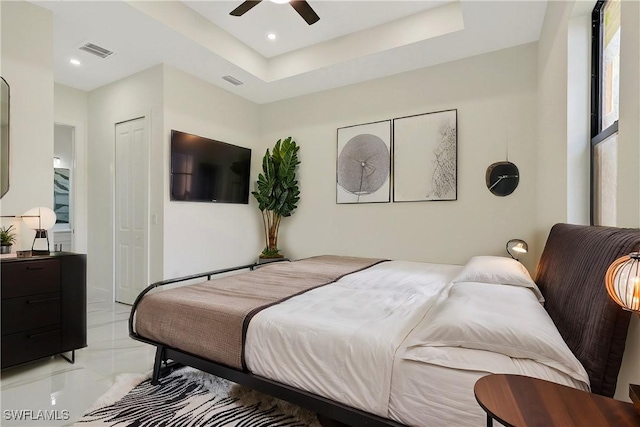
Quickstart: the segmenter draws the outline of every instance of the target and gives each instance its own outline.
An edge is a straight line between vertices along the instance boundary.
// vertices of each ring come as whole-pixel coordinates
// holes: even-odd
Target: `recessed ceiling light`
[[[270,0],[273,2],[279,4],[289,3],[289,0]]]
[[[77,66],[81,65],[81,62],[78,60],[74,58],[75,59],[70,59],[69,62],[73,65]]]
[[[268,33],[267,36],[268,39],[271,40],[275,40],[277,39],[277,35],[274,33]]]

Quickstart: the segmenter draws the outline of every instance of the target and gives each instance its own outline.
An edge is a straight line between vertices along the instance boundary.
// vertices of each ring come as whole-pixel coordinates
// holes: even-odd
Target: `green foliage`
[[[14,244],[16,240],[16,234],[12,232],[13,226],[13,225],[8,226],[10,227],[0,227],[0,245],[5,246],[10,246]]]
[[[279,216],[286,217],[290,216],[297,207],[300,194],[296,177],[296,169],[299,164],[298,156],[299,146],[289,137],[284,140],[278,140],[271,154],[268,148],[263,158],[263,173],[259,174],[257,187],[258,191],[251,192],[258,202],[260,211],[272,211]]]
[[[262,251],[261,255],[266,258],[278,258],[283,256],[280,254],[278,249],[272,249],[266,248]]]
[[[258,176],[257,191],[252,192],[258,203],[259,208],[262,213],[264,222],[266,239],[266,250],[275,253],[271,256],[278,254],[277,243],[278,232],[281,217],[291,216],[297,207],[300,193],[296,176],[297,167],[300,163],[298,156],[299,146],[289,137],[283,140],[278,140],[271,152],[267,149],[263,158],[262,171]]]

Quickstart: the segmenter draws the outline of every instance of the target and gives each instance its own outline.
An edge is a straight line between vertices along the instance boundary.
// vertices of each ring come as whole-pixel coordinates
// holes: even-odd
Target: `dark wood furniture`
[[[61,252],[49,255],[25,258],[3,257],[1,261],[1,367],[4,368],[66,352],[72,352],[70,362],[74,363],[76,349],[86,347],[86,255]]]
[[[630,384],[629,387],[629,396],[637,412],[640,414],[640,385],[634,384]]]
[[[493,426],[493,419],[508,427],[547,426],[603,426],[621,427],[630,426],[640,426],[640,416],[635,410],[632,404],[547,381],[519,375],[494,374],[483,377],[476,382],[474,389],[476,399],[487,414],[487,427]]]

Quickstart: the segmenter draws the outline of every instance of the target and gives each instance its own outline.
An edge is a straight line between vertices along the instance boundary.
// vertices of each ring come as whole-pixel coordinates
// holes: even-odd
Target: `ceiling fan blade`
[[[261,2],[261,0],[256,0],[258,1],[245,1],[232,11],[231,10],[230,15],[237,16],[241,16],[247,12]]]
[[[308,1],[302,0],[291,0],[290,3],[291,5],[304,20],[310,25],[316,23],[320,18],[307,2]]]

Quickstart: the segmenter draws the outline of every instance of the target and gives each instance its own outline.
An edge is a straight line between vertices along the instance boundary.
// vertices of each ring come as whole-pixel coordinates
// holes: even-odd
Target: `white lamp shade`
[[[518,243],[511,249],[514,251],[520,253],[527,253],[528,250],[527,249],[523,243]]]
[[[34,230],[48,230],[52,228],[55,224],[57,218],[55,212],[49,208],[43,207],[37,207],[29,210],[25,212],[22,216],[24,223],[30,228]]]
[[[607,290],[611,298],[624,309],[640,313],[640,253],[634,252],[626,256],[624,256],[614,261],[607,270],[605,281]]]
[[[507,242],[506,247],[507,252],[512,258],[517,259],[514,253],[523,254],[528,252],[528,244],[524,240],[520,239],[512,239]]]

